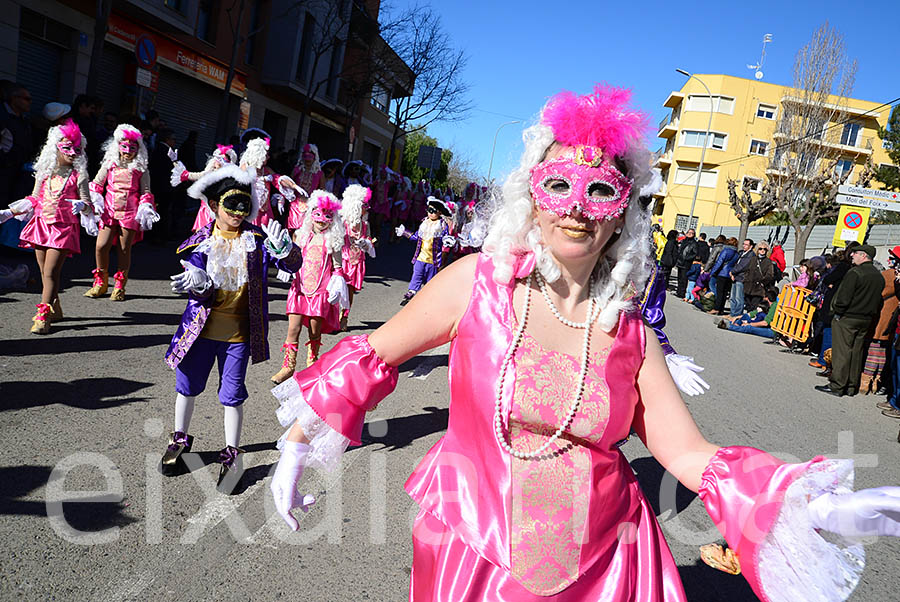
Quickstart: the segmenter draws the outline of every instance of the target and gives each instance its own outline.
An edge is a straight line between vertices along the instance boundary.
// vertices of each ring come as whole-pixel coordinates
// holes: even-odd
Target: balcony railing
[[[670,113],[669,113],[660,121],[657,130],[661,130],[672,121],[672,114]]]

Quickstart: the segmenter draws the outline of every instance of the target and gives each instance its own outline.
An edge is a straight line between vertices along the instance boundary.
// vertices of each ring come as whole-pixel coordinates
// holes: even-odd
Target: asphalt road
[[[296,599],[313,601],[406,600],[411,560],[411,525],[416,508],[401,487],[416,464],[447,427],[447,348],[437,349],[402,366],[398,390],[368,417],[364,445],[347,451],[339,478],[307,472],[305,485],[320,501],[302,520],[300,533],[290,534],[272,509],[267,474],[279,457],[273,446],[281,432],[267,378],[281,366],[278,358],[250,368],[242,445],[247,449],[245,491],[232,498],[214,492],[216,450],[223,446],[222,413],[211,389],[198,400],[191,429],[201,467],[188,475],[165,479],[155,470],[173,420],[174,376],[161,359],[185,304],[168,289],[168,276],[180,270],[171,245],[159,247],[142,242],[137,248],[126,303],[87,299],[81,295],[89,287],[92,243],[87,239],[86,252],[64,267],[65,284],[61,297],[66,319],[44,338],[28,333],[38,288],[0,295],[0,436],[0,520],[5,550],[0,595],[3,600],[257,600]],[[834,398],[812,390],[819,381],[804,357],[781,353],[758,338],[716,330],[710,318],[669,297],[668,332],[676,348],[705,367],[710,392],[687,401],[702,431],[715,443],[754,445],[786,458],[807,459],[817,454],[858,458],[857,487],[900,483],[897,435],[900,422],[882,417],[872,397]],[[681,488],[658,504],[663,470],[636,439],[623,448],[659,513],[691,601],[755,600],[743,579],[715,571],[700,563],[697,546],[720,538],[696,496]],[[350,318],[353,334],[370,332],[396,312],[410,271],[411,244],[381,250]],[[880,540],[867,546],[867,567],[853,600],[896,600],[900,542]],[[274,280],[271,286],[271,349],[276,355],[288,325],[283,314],[286,286]],[[339,339],[326,335],[326,349]],[[30,255],[18,257],[34,266]]]

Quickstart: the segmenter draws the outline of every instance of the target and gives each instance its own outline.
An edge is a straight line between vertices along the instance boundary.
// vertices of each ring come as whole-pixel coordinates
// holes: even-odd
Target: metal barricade
[[[779,295],[776,310],[770,328],[775,332],[791,338],[796,342],[803,342],[807,340],[811,331],[813,316],[816,308],[806,300],[807,295],[811,293],[810,289],[786,285],[782,289]]]

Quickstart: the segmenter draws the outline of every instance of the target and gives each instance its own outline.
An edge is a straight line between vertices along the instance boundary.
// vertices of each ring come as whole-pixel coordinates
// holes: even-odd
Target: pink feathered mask
[[[560,156],[543,162],[532,168],[530,183],[532,196],[541,209],[563,216],[577,209],[587,218],[597,220],[619,218],[628,206],[633,182],[615,167],[613,160],[643,135],[647,121],[646,115],[628,106],[631,96],[630,90],[597,84],[591,95],[579,96],[567,91],[554,96],[548,103],[542,114],[542,123],[550,127],[557,142],[569,148]]]
[[[57,147],[60,152],[69,157],[74,157],[81,154],[82,135],[79,126],[73,120],[69,119],[66,123],[60,126],[60,132],[63,138],[57,143]]]
[[[313,206],[311,212],[312,219],[317,222],[322,223],[331,223],[336,212],[341,209],[341,203],[336,197],[326,192],[318,191],[313,193],[312,200]]]

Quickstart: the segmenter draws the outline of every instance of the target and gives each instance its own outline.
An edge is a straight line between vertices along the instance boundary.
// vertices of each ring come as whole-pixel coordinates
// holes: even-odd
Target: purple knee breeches
[[[409,291],[417,292],[429,281],[437,274],[437,268],[434,264],[422,262],[417,260],[413,265],[413,274],[409,286]]]
[[[186,396],[194,397],[203,392],[214,362],[218,362],[220,380],[218,390],[219,402],[226,406],[240,406],[248,397],[248,392],[244,382],[250,357],[249,343],[231,343],[213,340],[200,337],[195,340],[187,354],[176,368],[176,392]]]

